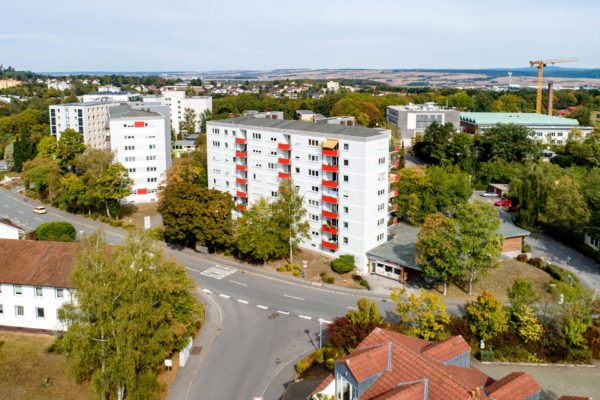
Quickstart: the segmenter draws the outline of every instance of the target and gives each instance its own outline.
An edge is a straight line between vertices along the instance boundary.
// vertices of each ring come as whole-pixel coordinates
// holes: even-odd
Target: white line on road
[[[329,324],[333,323],[331,321],[320,318],[319,319],[318,321],[323,323],[325,324]]]
[[[269,308],[263,305],[258,305],[255,307],[266,310]]]
[[[203,289],[204,292],[209,294],[213,294],[211,293],[213,292],[208,289]]]
[[[245,300],[238,299],[237,301],[240,303],[245,304],[249,304],[249,302]]]
[[[249,285],[243,283],[232,280],[229,281],[231,282],[242,286],[246,286],[245,287]]]
[[[223,298],[230,299],[230,296],[228,295],[222,294],[218,295]]]
[[[356,307],[348,306],[345,308],[353,310],[358,310],[358,308]]]
[[[42,220],[42,219],[38,217],[34,217],[34,219],[41,222]]]
[[[299,300],[303,300],[305,299],[293,296],[287,295],[284,294],[283,296],[285,297],[294,299]]]
[[[291,313],[286,311],[277,310],[277,314],[278,313],[285,315],[289,315]]]
[[[311,320],[312,318],[310,316],[300,315],[299,314],[299,318],[305,319],[307,320]]]
[[[24,215],[24,212],[20,210],[17,210],[18,213]]]

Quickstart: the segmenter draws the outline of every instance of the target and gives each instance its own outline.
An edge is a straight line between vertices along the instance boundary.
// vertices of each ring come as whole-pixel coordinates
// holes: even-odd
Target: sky
[[[175,71],[260,70],[282,68],[461,68],[527,67],[530,59],[565,57],[579,57],[580,61],[563,66],[587,68],[600,67],[600,36],[596,22],[600,14],[600,0],[360,0],[161,0],[2,0],[0,11],[0,64],[37,72],[76,71]]]

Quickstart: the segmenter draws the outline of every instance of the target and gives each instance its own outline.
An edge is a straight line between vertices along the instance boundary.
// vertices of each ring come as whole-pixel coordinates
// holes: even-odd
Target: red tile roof
[[[359,382],[384,371],[388,368],[389,348],[388,343],[382,343],[382,344],[366,348],[358,349],[351,354],[336,362],[344,362],[356,380]]]
[[[414,383],[406,384],[402,385],[383,394],[373,399],[374,400],[413,400],[417,399],[422,400],[424,397],[426,392],[425,388],[426,388],[424,381]]]
[[[445,340],[429,344],[422,349],[422,353],[435,359],[444,362],[448,361],[471,350],[470,346],[466,342],[461,336],[454,336]]]
[[[513,372],[504,377],[487,387],[486,390],[487,394],[495,400],[504,400],[525,399],[542,389],[540,387],[531,376],[523,372]]]
[[[73,287],[69,281],[69,277],[78,249],[78,244],[74,243],[22,240],[0,239],[0,283],[69,288]]]
[[[309,398],[311,398],[318,393],[324,390],[334,379],[333,374],[329,374],[309,396]]]
[[[578,396],[562,396],[558,399],[561,400],[592,400],[592,397]]]

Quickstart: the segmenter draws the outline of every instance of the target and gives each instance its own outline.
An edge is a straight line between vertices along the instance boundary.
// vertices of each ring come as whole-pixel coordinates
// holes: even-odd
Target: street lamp
[[[172,366],[172,359],[166,359],[164,360],[164,364],[167,368],[168,374],[168,388],[170,391],[170,369]]]

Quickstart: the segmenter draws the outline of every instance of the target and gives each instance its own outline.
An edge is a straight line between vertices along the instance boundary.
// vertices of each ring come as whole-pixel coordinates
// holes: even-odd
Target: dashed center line
[[[312,318],[310,316],[300,315],[299,314],[299,318],[305,319],[307,320],[311,320]]]
[[[289,315],[291,313],[286,311],[277,310],[277,314],[278,313],[285,315]]]
[[[234,280],[230,280],[230,282],[246,287],[249,285],[239,282],[238,282]]]
[[[203,291],[209,294],[212,294],[212,291],[208,289],[203,289]]]
[[[249,304],[249,302],[245,300],[238,299],[237,301],[240,303],[245,304]]]
[[[34,217],[34,219],[41,222],[42,220],[42,219],[38,217]]]
[[[230,299],[230,296],[228,295],[222,294],[218,295],[223,298]]]
[[[24,212],[20,210],[17,210],[18,213],[24,215]]]
[[[358,310],[358,308],[356,307],[348,306],[345,308],[353,310]]]
[[[258,305],[255,307],[266,310],[269,308],[263,305]]]
[[[328,320],[326,320],[321,318],[320,317],[318,321],[325,324],[330,324],[333,322]]]
[[[285,295],[282,296],[289,298],[299,300],[303,300],[301,301],[305,300],[303,298],[287,295],[283,294]]]

